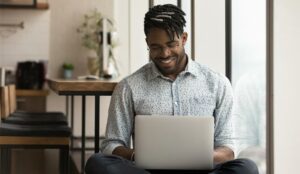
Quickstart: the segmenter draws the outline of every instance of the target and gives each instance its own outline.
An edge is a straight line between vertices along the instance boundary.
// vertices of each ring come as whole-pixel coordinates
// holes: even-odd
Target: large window
[[[238,157],[246,157],[255,161],[259,168],[260,174],[266,173],[266,101],[266,22],[266,1],[262,0],[240,0],[238,1],[233,1],[231,6],[232,10],[232,31],[232,42],[231,73],[232,81],[235,97],[235,105],[234,114],[236,133],[240,152]]]

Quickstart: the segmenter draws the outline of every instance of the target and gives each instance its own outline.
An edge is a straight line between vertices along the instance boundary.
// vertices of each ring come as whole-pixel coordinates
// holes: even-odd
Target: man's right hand
[[[134,158],[134,150],[132,149],[127,148],[123,146],[119,146],[115,148],[112,153],[113,155],[117,155],[129,160],[132,160],[133,162]]]

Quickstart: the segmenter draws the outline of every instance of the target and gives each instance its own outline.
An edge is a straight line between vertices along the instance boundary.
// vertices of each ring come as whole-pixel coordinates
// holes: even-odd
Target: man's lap
[[[121,157],[114,155],[105,155],[98,152],[89,158],[86,165],[85,170],[87,174],[101,173],[106,174],[144,174],[170,174],[168,173],[177,174],[214,174],[221,173],[220,171],[225,174],[229,173],[233,173],[250,174],[258,174],[256,165],[250,160],[246,159],[238,159],[230,161],[220,164],[215,167],[213,171],[202,171],[172,170],[146,170],[138,168],[134,165],[134,163]]]

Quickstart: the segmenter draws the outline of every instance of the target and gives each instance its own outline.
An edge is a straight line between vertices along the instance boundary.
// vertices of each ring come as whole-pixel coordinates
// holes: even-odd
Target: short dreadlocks
[[[179,8],[177,6],[170,4],[166,4],[164,5],[158,5],[151,8],[149,10],[146,14],[144,20],[144,30],[146,37],[149,33],[151,28],[160,28],[165,30],[168,34],[171,39],[174,40],[174,34],[175,32],[178,38],[183,32],[183,28],[185,25],[186,21],[184,18],[185,13]]]

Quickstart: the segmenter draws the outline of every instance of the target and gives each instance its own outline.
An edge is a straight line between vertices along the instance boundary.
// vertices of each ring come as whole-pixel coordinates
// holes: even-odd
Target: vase
[[[88,73],[91,75],[99,76],[99,58],[97,57],[90,57],[90,55],[87,59],[87,63]]]

